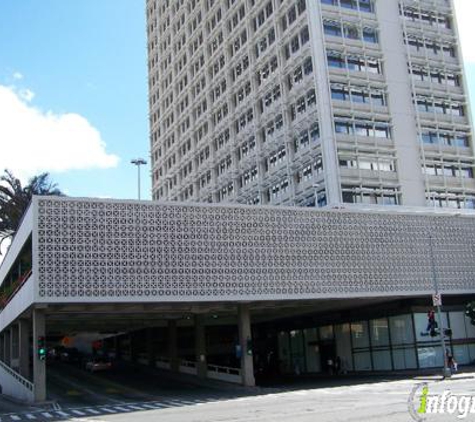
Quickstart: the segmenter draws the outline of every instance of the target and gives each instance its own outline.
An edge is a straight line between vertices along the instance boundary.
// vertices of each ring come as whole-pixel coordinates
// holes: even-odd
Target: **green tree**
[[[56,195],[63,196],[62,192],[58,189],[56,184],[50,181],[48,173],[43,173],[31,178],[26,186],[22,186],[21,181],[12,174],[9,170],[5,170],[4,173],[0,178],[0,247],[4,240],[14,235],[19,227],[22,218],[28,207],[33,195]]]
[[[475,301],[471,301],[473,302],[469,302],[466,306],[465,313],[468,318],[470,318],[472,326],[473,325],[475,325]]]

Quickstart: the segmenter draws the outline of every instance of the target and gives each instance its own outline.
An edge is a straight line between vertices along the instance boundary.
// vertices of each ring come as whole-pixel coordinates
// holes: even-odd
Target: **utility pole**
[[[439,332],[441,340],[442,353],[443,361],[443,377],[446,378],[451,377],[451,372],[450,368],[448,368],[446,356],[445,331],[442,316],[440,301],[437,301],[435,304],[437,310],[439,322]],[[435,295],[441,297],[439,294],[437,276],[433,248],[433,243],[432,236],[429,232],[428,238],[429,237],[430,254],[432,275],[433,285]]]

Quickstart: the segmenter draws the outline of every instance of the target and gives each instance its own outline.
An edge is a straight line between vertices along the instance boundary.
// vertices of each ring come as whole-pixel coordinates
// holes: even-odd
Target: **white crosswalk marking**
[[[126,408],[125,407],[115,406],[114,406],[114,409],[124,412],[131,410]]]
[[[149,404],[143,404],[142,406],[146,408],[152,409],[156,409],[162,407],[161,405],[153,404],[155,405]]]
[[[177,405],[181,405],[185,402],[178,400],[167,400],[166,403],[168,404]]]
[[[94,414],[99,414],[101,413],[96,410],[89,408],[86,409],[83,409],[87,412]]]
[[[143,407],[141,407],[133,405],[129,405],[126,407],[136,410],[143,410]]]
[[[13,420],[18,421],[22,419],[18,416],[14,415],[10,415],[10,418]]]
[[[56,411],[55,413],[61,416],[65,417],[69,417],[71,415],[67,413],[62,411]]]
[[[50,413],[46,412],[42,412],[41,415],[47,418],[53,418],[53,415]]]
[[[34,415],[30,414],[28,414],[24,415],[28,418],[26,419],[32,420],[36,420],[36,417]]]
[[[116,413],[115,411],[109,408],[105,407],[101,407],[100,410],[101,410],[108,413]]]
[[[69,410],[73,413],[80,416],[84,416],[87,414],[83,412],[75,409],[72,410]]]

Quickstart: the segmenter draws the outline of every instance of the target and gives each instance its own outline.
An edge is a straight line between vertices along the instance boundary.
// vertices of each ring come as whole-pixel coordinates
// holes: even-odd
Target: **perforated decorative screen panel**
[[[158,301],[266,300],[306,298],[411,294],[432,291],[430,246],[428,234],[432,232],[435,267],[440,286],[449,292],[475,291],[475,218],[431,217],[416,215],[373,214],[305,209],[167,204],[112,201],[78,200],[63,198],[36,198],[37,214],[37,267],[39,300],[46,302],[75,301]]]

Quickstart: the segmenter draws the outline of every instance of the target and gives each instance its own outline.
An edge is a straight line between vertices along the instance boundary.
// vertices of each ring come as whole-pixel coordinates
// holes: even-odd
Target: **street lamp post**
[[[439,323],[439,333],[441,338],[441,342],[443,363],[443,377],[445,378],[451,376],[451,371],[447,364],[446,353],[445,335],[444,330],[445,332],[442,316],[441,308],[440,304],[440,300],[437,300],[436,307],[438,315]],[[428,238],[429,237],[430,254],[433,285],[435,295],[439,297],[439,292],[437,278],[433,248],[433,243],[432,236],[429,232]]]
[[[142,165],[146,165],[147,163],[144,159],[140,158],[136,158],[138,159],[133,159],[131,160],[131,164],[133,164],[137,166],[138,172],[138,200],[142,199],[141,198],[141,192],[140,173],[140,166]]]

